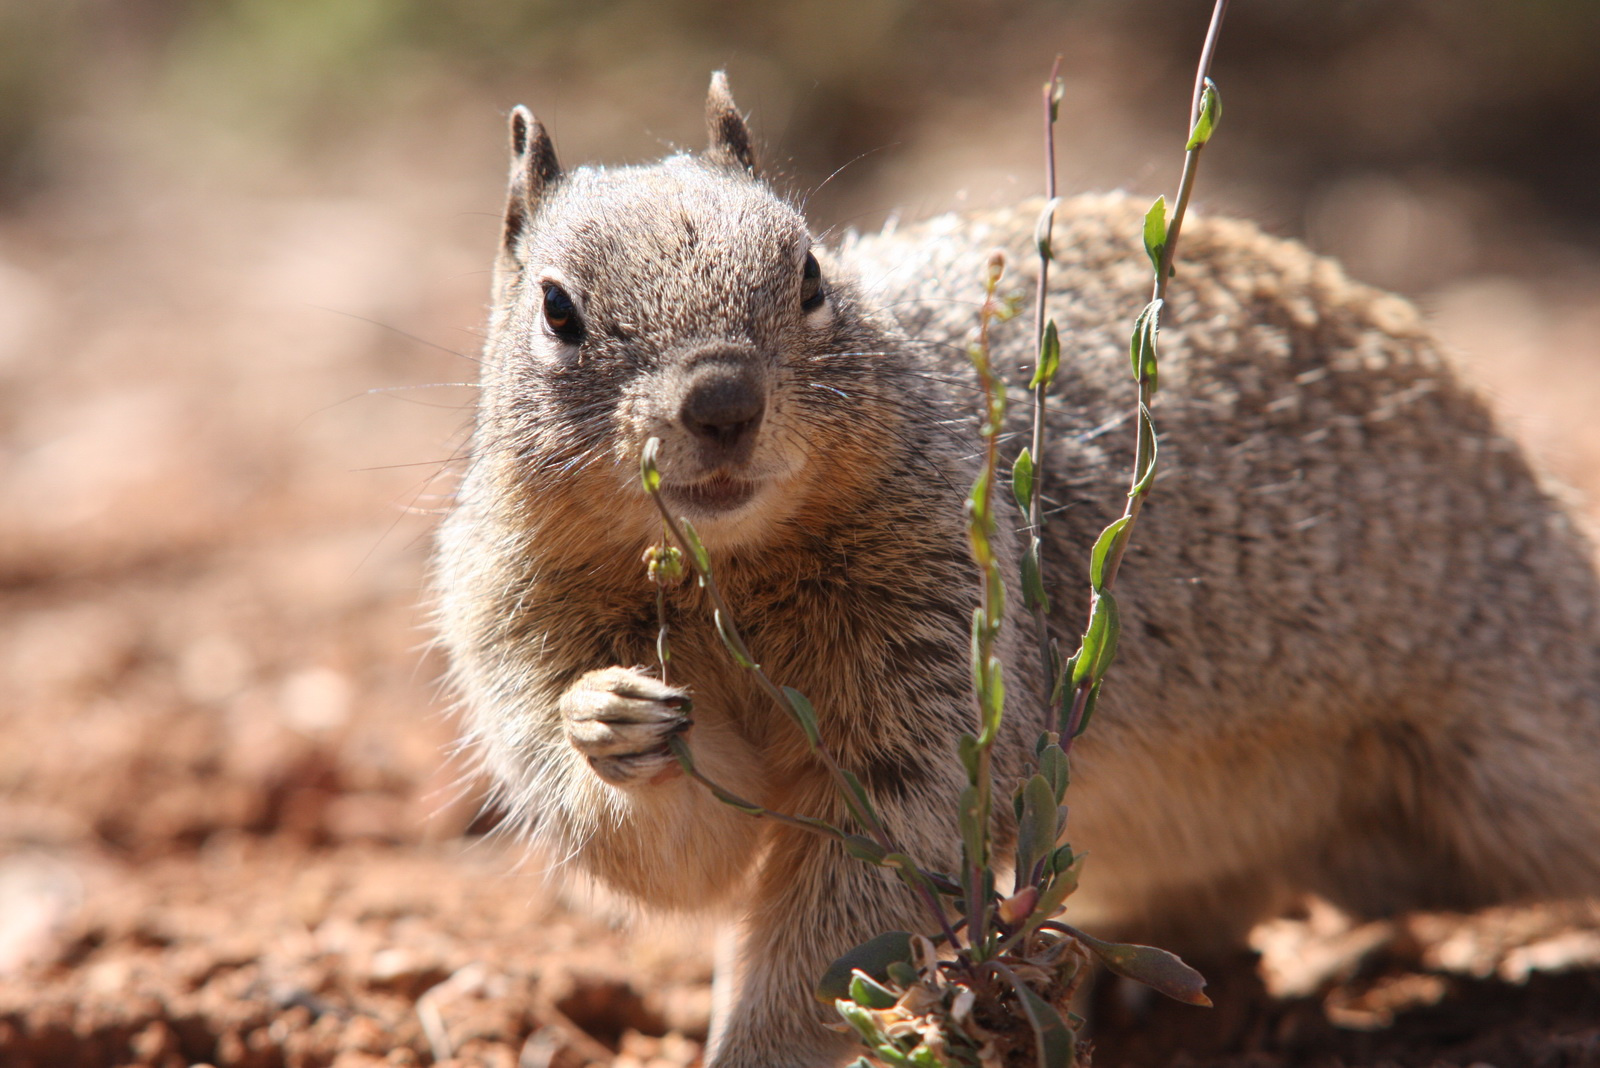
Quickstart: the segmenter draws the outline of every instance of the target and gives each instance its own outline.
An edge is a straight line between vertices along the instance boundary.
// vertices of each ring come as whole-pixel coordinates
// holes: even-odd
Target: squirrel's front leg
[[[733,976],[717,975],[718,984],[729,983],[722,1017],[714,1020],[705,1060],[707,1068],[831,1068],[860,1050],[853,1033],[845,1033],[836,1009],[815,999],[814,988],[829,965],[852,947],[891,930],[933,933],[938,921],[891,872],[849,857],[837,842],[787,827],[776,830],[739,934]],[[923,863],[944,870],[953,870],[954,858],[948,854],[956,833],[934,813],[947,799],[941,797],[912,806],[879,803],[886,821],[906,831],[897,841]]]
[[[758,756],[717,709],[706,709],[692,722],[688,690],[668,685],[636,668],[616,666],[586,672],[554,702],[561,736],[546,759],[555,761],[559,785],[551,796],[529,798],[552,818],[544,824],[557,834],[550,847],[607,884],[653,908],[705,908],[738,890],[758,851],[758,822],[716,800],[702,785],[682,774],[667,745],[669,738],[688,731],[698,765],[713,778],[746,795],[757,794],[761,777]]]

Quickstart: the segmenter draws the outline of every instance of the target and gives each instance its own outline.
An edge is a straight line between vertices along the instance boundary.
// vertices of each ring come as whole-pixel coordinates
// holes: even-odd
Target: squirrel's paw
[[[687,691],[667,685],[633,668],[613,667],[587,673],[562,697],[561,704],[568,739],[603,780],[619,787],[635,787],[668,779],[680,770],[666,744],[669,738],[688,729],[690,705]]]

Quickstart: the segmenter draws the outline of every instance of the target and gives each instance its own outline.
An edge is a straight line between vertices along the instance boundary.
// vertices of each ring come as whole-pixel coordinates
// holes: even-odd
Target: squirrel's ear
[[[717,71],[712,74],[707,101],[707,121],[709,144],[705,154],[706,158],[726,165],[739,167],[754,177],[758,172],[757,160],[749,129],[732,99],[725,72]]]
[[[531,220],[542,196],[561,176],[561,169],[547,131],[526,107],[519,105],[511,110],[509,125],[512,160],[502,245],[505,250],[510,251]]]

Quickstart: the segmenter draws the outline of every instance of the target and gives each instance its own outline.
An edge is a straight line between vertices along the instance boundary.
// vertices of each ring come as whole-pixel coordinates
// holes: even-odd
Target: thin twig
[[[984,302],[979,311],[979,338],[971,354],[983,393],[984,419],[981,431],[984,442],[984,466],[978,482],[984,493],[970,502],[969,533],[975,559],[980,569],[980,607],[974,626],[974,676],[978,681],[979,730],[972,786],[976,789],[977,824],[984,829],[982,854],[963,848],[967,865],[965,890],[969,939],[974,957],[981,956],[988,929],[987,833],[992,805],[992,749],[998,734],[999,712],[991,717],[994,684],[989,667],[1000,625],[993,593],[999,583],[998,564],[993,555],[993,501],[998,468],[998,443],[1002,428],[1005,396],[1003,384],[998,383],[990,359],[990,330],[998,308],[995,295],[1004,265],[1003,257],[997,252],[989,261]]]
[[[1053,234],[1054,202],[1057,196],[1057,182],[1054,131],[1062,57],[1058,53],[1052,67],[1050,77],[1043,90],[1045,153],[1045,192],[1050,219],[1045,222],[1044,241],[1040,248],[1040,265],[1036,291],[1034,334],[1036,351],[1042,352],[1047,320],[1046,309],[1051,258],[1047,247]],[[1035,558],[1042,561],[1042,544],[1044,523],[1042,492],[1046,463],[1045,458],[1046,398],[1051,382],[1042,379],[1034,388],[1032,437],[1030,453],[1032,461],[1032,486],[1028,517]],[[1045,703],[1048,707],[1054,695],[1054,676],[1056,669],[1047,617],[1047,600],[1033,599],[1033,613],[1039,642],[1043,676],[1046,681]]]
[[[697,567],[715,613],[719,615],[724,625],[723,634],[744,663],[755,665],[751,672],[762,688],[783,711],[790,708],[788,699],[759,666],[733,621],[732,613],[722,595],[713,571]],[[873,811],[863,809],[855,802],[850,784],[841,767],[823,742],[819,739],[814,745],[814,750],[839,789],[852,814],[873,836],[882,847],[891,852],[898,851],[887,830]],[[695,559],[690,542],[657,493],[651,493],[652,497],[673,539],[688,559]]]
[[[1202,142],[1187,149],[1177,198],[1156,269],[1152,293],[1152,304],[1158,314],[1164,303],[1182,225],[1190,199],[1200,154],[1206,144]],[[1228,0],[1216,0],[1197,71],[1189,123],[1191,132],[1199,120],[1206,86]],[[1113,546],[1105,564],[1103,590],[1110,591],[1114,584],[1148,489],[1130,493],[1123,514],[1128,522],[1120,538]],[[1097,680],[1086,678],[1077,686],[1060,745],[1069,753],[1081,725],[1087,702]],[[1147,437],[1141,426],[1136,426],[1135,480],[1139,480],[1150,458],[1147,453],[1154,440],[1153,432]],[[1142,363],[1138,373],[1139,409],[1141,416],[1148,410],[1153,388]]]

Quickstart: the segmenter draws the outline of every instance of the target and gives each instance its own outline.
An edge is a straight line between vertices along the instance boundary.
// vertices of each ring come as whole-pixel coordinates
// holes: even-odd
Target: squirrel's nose
[[[708,448],[716,454],[714,462],[735,462],[743,459],[753,442],[765,412],[766,400],[764,384],[748,360],[715,359],[702,362],[693,370],[679,413],[680,422],[704,448]]]

